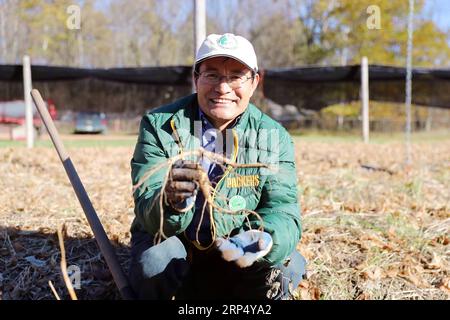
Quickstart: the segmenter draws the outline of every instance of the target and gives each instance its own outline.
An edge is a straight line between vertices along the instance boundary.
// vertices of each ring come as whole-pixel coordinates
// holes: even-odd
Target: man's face
[[[253,94],[259,82],[259,76],[257,73],[254,79],[250,79],[244,82],[241,87],[233,89],[227,82],[226,78],[222,78],[219,84],[213,85],[208,83],[201,75],[205,72],[214,72],[221,76],[242,76],[251,77],[252,73],[245,65],[231,58],[221,57],[217,57],[208,59],[201,63],[199,70],[200,76],[195,76],[195,84],[198,95],[198,101],[201,109],[206,115],[215,127],[222,130],[238,116],[245,111],[248,105],[250,98]]]

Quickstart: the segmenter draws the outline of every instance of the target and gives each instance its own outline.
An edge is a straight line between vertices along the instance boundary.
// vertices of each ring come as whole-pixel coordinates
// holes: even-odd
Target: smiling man
[[[158,164],[187,150],[204,149],[224,156],[239,164],[262,163],[278,170],[269,170],[257,167],[233,168],[204,157],[176,162],[169,170],[167,184],[163,185],[166,172],[158,172],[150,176],[134,193],[136,217],[131,228],[132,259],[130,269],[130,282],[140,299],[271,299],[290,299],[305,272],[305,260],[295,249],[301,235],[300,210],[297,198],[297,179],[292,139],[284,128],[249,102],[257,87],[260,79],[255,51],[251,43],[243,37],[228,33],[223,35],[211,34],[205,39],[196,56],[193,77],[197,93],[151,111],[143,117],[135,150],[131,163],[133,184],[137,183],[144,174]],[[215,207],[207,205],[203,193],[199,191],[199,179],[206,172],[213,189],[211,194]],[[161,228],[168,238],[159,243]]]

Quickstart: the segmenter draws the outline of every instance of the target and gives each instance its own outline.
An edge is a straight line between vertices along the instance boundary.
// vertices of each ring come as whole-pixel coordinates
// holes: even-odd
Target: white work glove
[[[249,267],[258,259],[265,256],[270,250],[272,248],[273,242],[271,235],[265,232],[254,230],[248,230],[228,239],[220,238],[216,240],[216,245],[218,249],[222,253],[222,257],[227,261],[234,261],[241,268]]]

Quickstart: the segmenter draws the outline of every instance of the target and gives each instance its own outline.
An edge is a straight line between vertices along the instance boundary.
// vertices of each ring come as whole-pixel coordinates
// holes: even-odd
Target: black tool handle
[[[71,160],[66,151],[44,102],[38,90],[32,89],[31,95],[39,113],[48,131],[50,136],[75,192],[93,232],[98,245],[105,259],[110,271],[123,299],[130,300],[134,298],[132,290],[118,260],[114,250],[95,211],[83,185]]]

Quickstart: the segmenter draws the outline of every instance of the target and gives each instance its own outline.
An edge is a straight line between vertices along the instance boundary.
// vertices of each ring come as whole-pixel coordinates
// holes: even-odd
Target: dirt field
[[[398,142],[366,145],[353,142],[325,143],[296,139],[298,175],[303,221],[303,236],[298,248],[309,261],[308,278],[300,284],[298,299],[450,299],[449,241],[450,213],[450,139],[413,145],[413,165],[409,168],[403,168],[404,146]],[[24,148],[0,147],[0,282],[0,299],[55,299],[48,284],[51,280],[61,298],[68,299],[67,291],[62,280],[59,266],[60,255],[55,228],[65,223],[67,229],[65,240],[68,264],[78,266],[81,271],[81,288],[75,291],[80,299],[117,299],[118,294],[97,248],[86,220],[58,157],[52,148],[39,147],[31,151]],[[132,146],[69,148],[69,153],[108,234],[115,243],[120,260],[126,270],[128,262],[129,226],[133,217],[129,161],[133,150]]]

